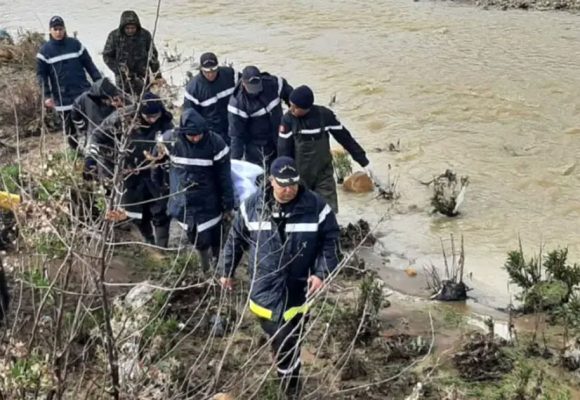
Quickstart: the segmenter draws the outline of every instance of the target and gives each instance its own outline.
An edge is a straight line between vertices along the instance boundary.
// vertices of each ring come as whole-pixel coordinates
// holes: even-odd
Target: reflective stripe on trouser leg
[[[298,317],[286,322],[282,321],[278,322],[264,319],[260,319],[262,329],[272,338],[272,350],[276,358],[277,370],[280,377],[284,378],[298,376],[301,364],[300,355],[302,323],[303,318],[300,314]]]

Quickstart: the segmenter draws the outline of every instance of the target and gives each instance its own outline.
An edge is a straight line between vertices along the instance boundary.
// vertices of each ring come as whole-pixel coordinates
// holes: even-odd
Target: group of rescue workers
[[[247,66],[240,73],[228,66],[219,65],[216,55],[209,52],[200,57],[200,72],[187,83],[179,125],[174,127],[173,117],[159,97],[149,91],[151,84],[161,79],[158,55],[151,34],[142,27],[135,11],[124,11],[118,28],[109,34],[103,54],[104,63],[115,73],[115,85],[99,72],[85,47],[76,39],[67,36],[63,19],[57,15],[49,21],[50,38],[37,55],[37,73],[47,108],[53,108],[60,114],[69,145],[85,158],[84,179],[105,182],[115,176],[122,176],[122,208],[138,227],[145,241],[163,248],[168,247],[170,221],[174,219],[186,230],[188,239],[199,253],[202,267],[207,270],[213,266],[221,276],[220,283],[225,290],[233,290],[234,273],[244,253],[248,254],[249,275],[252,279],[249,308],[258,318],[263,329],[271,338],[279,376],[289,397],[298,396],[300,391],[300,339],[308,314],[309,303],[338,264],[340,256],[337,195],[330,146],[331,134],[379,185],[365,152],[330,109],[314,104],[314,94],[308,86],[292,87],[285,79],[262,72],[255,66]],[[233,160],[242,160],[262,167],[268,176],[254,183],[261,189],[242,201],[236,198],[231,172]],[[290,108],[283,114],[282,101]]]

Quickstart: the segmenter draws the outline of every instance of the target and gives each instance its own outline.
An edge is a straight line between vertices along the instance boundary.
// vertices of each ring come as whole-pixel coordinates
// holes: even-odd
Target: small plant
[[[342,150],[333,150],[332,155],[333,161],[332,161],[336,177],[337,183],[342,184],[347,177],[353,173],[352,162],[349,154]]]
[[[524,311],[553,310],[558,307],[569,302],[575,288],[580,282],[580,268],[578,264],[571,265],[567,264],[568,249],[563,249],[551,251],[544,257],[541,249],[538,255],[526,261],[521,244],[519,250],[509,252],[507,260],[504,266],[510,277],[510,281],[524,290],[516,298],[524,303]]]
[[[433,183],[433,195],[431,201],[432,206],[435,208],[435,211],[450,217],[456,216],[459,214],[459,210],[464,200],[467,187],[469,183],[469,178],[466,176],[462,177],[458,180],[456,174],[450,170],[446,170],[444,173],[433,179],[430,183]]]
[[[443,241],[441,239],[441,246],[445,269],[445,279],[441,279],[437,268],[433,265],[425,269],[428,289],[433,293],[431,299],[443,301],[459,301],[466,300],[468,288],[463,281],[465,261],[465,254],[463,236],[461,238],[461,243],[458,255],[453,235],[450,236],[451,249],[451,260],[449,262]]]

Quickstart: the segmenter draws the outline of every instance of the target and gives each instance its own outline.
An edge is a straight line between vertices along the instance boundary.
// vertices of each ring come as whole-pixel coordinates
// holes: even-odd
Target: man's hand
[[[221,277],[219,281],[222,288],[226,290],[231,291],[234,289],[234,282],[235,284],[234,278]]]
[[[384,187],[383,183],[379,179],[369,163],[366,167],[364,167],[365,172],[366,172],[373,182],[378,188],[383,189]]]
[[[223,212],[223,219],[224,223],[231,223],[234,218],[234,214],[233,210],[227,210]]]
[[[306,295],[310,296],[315,294],[324,287],[324,283],[322,279],[315,275],[311,275],[308,279],[307,281],[308,285],[308,294]]]
[[[51,109],[55,107],[55,104],[53,99],[51,98],[47,98],[44,103],[45,107],[49,109]]]

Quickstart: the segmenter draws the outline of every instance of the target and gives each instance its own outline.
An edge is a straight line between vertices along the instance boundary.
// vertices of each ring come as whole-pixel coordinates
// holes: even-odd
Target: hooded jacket
[[[143,151],[153,152],[156,144],[156,136],[174,128],[172,114],[163,108],[161,117],[152,125],[146,124],[142,119],[137,105],[132,105],[115,111],[102,122],[99,128],[94,131],[90,150],[90,154],[98,160],[104,168],[104,175],[110,176],[121,151],[123,152],[125,170],[141,167],[148,163]],[[143,172],[132,174],[126,179],[126,187],[136,186],[137,181],[141,179],[150,179],[150,174]],[[126,134],[129,138],[125,149],[120,149],[120,144]]]
[[[243,143],[250,143],[260,146],[272,146],[275,150],[277,141],[278,129],[282,116],[282,100],[289,105],[289,96],[293,89],[284,78],[272,76],[267,73],[262,73],[262,79],[263,91],[254,96],[246,93],[240,81],[236,87],[228,105],[229,117],[229,135],[232,140],[232,158],[241,159],[244,153]]]
[[[102,77],[84,46],[77,39],[68,37],[61,40],[55,40],[51,37],[48,42],[42,45],[37,55],[37,77],[45,99],[52,98],[55,103],[56,111],[70,111],[73,107],[73,101],[91,86],[86,76],[87,72],[94,82]]]
[[[220,134],[226,143],[230,142],[228,134],[228,112],[227,108],[231,96],[239,79],[239,73],[230,67],[219,66],[216,79],[212,82],[208,81],[201,72],[197,75],[187,84],[185,93],[183,109],[193,108],[206,120],[210,130]]]
[[[123,95],[106,77],[94,82],[89,90],[85,92],[75,99],[71,116],[73,121],[79,130],[86,130],[88,136],[91,136],[92,134],[108,116],[114,112],[116,108],[110,105],[104,104],[105,99],[119,95]]]
[[[189,226],[195,223],[197,231],[201,232],[218,224],[221,220],[222,212],[232,210],[234,206],[234,194],[230,168],[229,148],[219,135],[209,130],[207,123],[194,109],[188,109],[182,114],[179,127],[173,131],[165,133],[163,138],[168,144],[170,164],[170,187],[171,195],[168,206],[168,213],[173,217]],[[186,137],[186,133],[203,133],[203,138],[197,143],[190,142]]]
[[[158,73],[160,67],[157,50],[153,42],[150,32],[143,28],[137,15],[134,11],[128,11],[124,11],[121,15],[119,27],[109,33],[103,52],[103,59],[105,63],[114,73],[118,77],[123,75],[121,71],[122,67],[126,67],[130,76],[134,75],[141,78],[145,78],[147,74],[147,62],[150,48],[151,50],[151,58],[149,62],[149,67],[153,73]],[[137,26],[137,32],[132,36],[127,36],[124,31],[125,26],[129,24],[133,24]]]
[[[305,313],[308,307],[304,304],[308,277],[313,274],[324,280],[339,264],[339,238],[340,230],[335,215],[327,204],[316,193],[300,186],[297,196],[291,203],[278,206],[273,198],[272,187],[266,186],[266,192],[259,191],[244,201],[236,215],[224,249],[224,260],[222,276],[232,277],[245,251],[248,256],[249,276],[253,277],[250,295],[250,310],[260,317],[270,320],[290,320],[298,313]]]

